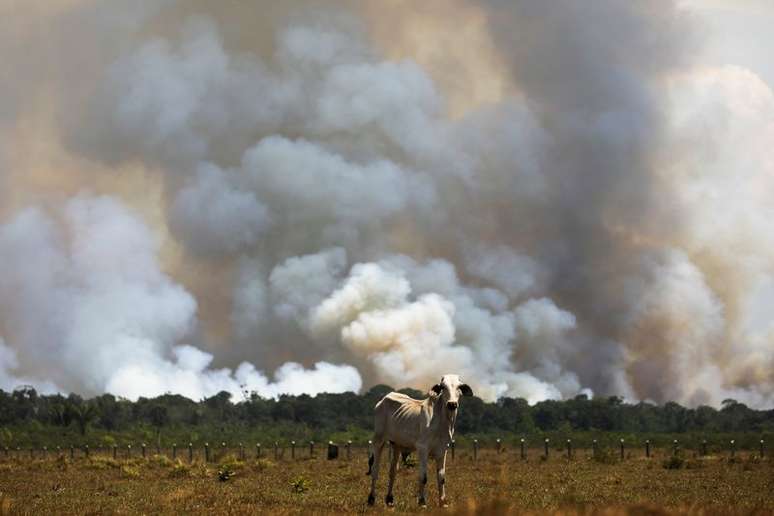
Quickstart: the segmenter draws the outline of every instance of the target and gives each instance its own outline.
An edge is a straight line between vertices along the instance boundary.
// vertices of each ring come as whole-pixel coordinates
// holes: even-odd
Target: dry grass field
[[[369,478],[364,475],[367,468],[365,450],[358,449],[351,459],[326,460],[322,457],[274,460],[265,458],[240,461],[231,453],[206,464],[156,455],[143,459],[94,455],[71,460],[67,455],[32,459],[27,456],[0,459],[0,514],[204,513],[208,514],[281,513],[354,513],[417,512],[415,495],[416,467],[401,467],[395,489],[396,507],[387,510],[383,503],[386,480],[386,466],[380,478],[379,499],[375,508],[365,507]],[[719,456],[700,458],[689,454],[671,470],[666,467],[668,458],[630,456],[622,462],[613,454],[601,454],[601,460],[593,460],[588,451],[578,451],[570,462],[558,453],[543,461],[538,450],[531,450],[526,461],[520,460],[518,452],[482,451],[475,463],[469,452],[458,451],[456,459],[447,465],[447,483],[450,502],[445,514],[544,514],[765,514],[774,513],[774,460],[742,452],[734,460]],[[428,512],[438,511],[434,478],[431,474]]]

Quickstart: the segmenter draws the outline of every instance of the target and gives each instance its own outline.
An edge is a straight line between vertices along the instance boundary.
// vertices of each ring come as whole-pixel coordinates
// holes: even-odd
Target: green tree
[[[68,406],[68,410],[72,420],[76,423],[80,434],[85,436],[89,424],[97,418],[97,411],[94,403],[90,402],[81,402],[79,403],[71,402]]]

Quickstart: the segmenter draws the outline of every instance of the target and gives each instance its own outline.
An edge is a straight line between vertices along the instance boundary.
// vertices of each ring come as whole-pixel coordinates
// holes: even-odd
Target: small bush
[[[227,481],[246,465],[233,454],[230,454],[223,457],[218,467],[218,478],[222,481]]]
[[[223,482],[230,480],[235,474],[235,472],[227,467],[220,467],[217,473],[218,479]]]
[[[300,476],[295,478],[295,479],[291,481],[291,487],[294,493],[302,493],[306,492],[309,488],[310,481],[302,476]]]
[[[140,478],[140,471],[139,467],[133,466],[129,464],[123,464],[120,469],[122,475],[128,478]]]
[[[159,455],[155,455],[150,459],[154,462],[159,466],[165,468],[173,467],[176,463],[166,455],[160,454]]]
[[[662,466],[666,469],[680,469],[684,466],[685,460],[678,456],[673,456],[663,461]]]

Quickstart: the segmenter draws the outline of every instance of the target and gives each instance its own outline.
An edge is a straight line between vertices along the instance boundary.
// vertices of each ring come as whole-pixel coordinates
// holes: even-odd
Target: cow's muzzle
[[[458,402],[450,401],[445,405],[447,405],[447,409],[450,411],[455,411],[458,407]]]

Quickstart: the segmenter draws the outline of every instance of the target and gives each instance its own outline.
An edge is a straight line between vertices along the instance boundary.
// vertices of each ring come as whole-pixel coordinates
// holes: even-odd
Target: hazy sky
[[[356,391],[378,383],[427,389],[444,373],[458,373],[484,399],[518,395],[532,401],[586,394],[699,405],[734,398],[757,407],[774,406],[774,133],[774,63],[771,56],[774,7],[763,1],[389,0],[188,1],[0,0],[0,389],[30,383],[45,391],[110,392],[131,398],[174,391],[196,399],[225,390],[235,395]]]

